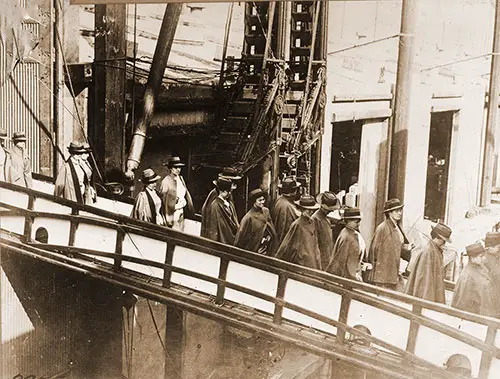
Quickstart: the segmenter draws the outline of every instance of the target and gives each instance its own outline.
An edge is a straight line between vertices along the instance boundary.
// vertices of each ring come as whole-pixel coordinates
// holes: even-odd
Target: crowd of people
[[[404,204],[397,198],[386,200],[384,207],[385,220],[378,225],[369,245],[359,231],[362,216],[359,208],[342,206],[335,193],[327,191],[314,196],[300,193],[301,184],[292,177],[285,177],[279,185],[280,195],[270,208],[266,207],[267,192],[260,188],[253,189],[248,195],[249,210],[239,221],[232,194],[240,178],[223,171],[213,183],[214,188],[207,197],[202,207],[201,236],[222,243],[354,280],[367,282],[390,290],[403,292],[432,302],[445,303],[445,277],[443,263],[443,252],[447,243],[451,241],[452,228],[440,222],[434,225],[425,243],[417,246],[410,241],[401,226]],[[485,243],[475,243],[465,248],[469,261],[458,279],[451,305],[459,309],[490,316],[500,316],[500,302],[492,295],[495,283],[500,284],[500,233],[488,233]],[[192,211],[192,201],[180,171],[183,164],[178,157],[173,157],[167,164],[171,171],[162,181],[156,192],[156,184],[161,178],[151,169],[144,170],[141,177],[145,189],[137,196],[132,217],[183,230],[184,210]],[[401,271],[400,260],[408,261],[407,268]]]
[[[443,251],[451,239],[452,229],[441,222],[436,224],[423,244],[416,246],[409,241],[401,225],[404,204],[397,198],[386,200],[384,207],[385,220],[378,225],[369,244],[364,239],[359,230],[362,215],[359,208],[342,206],[335,193],[327,191],[314,196],[300,193],[301,184],[292,177],[285,177],[279,185],[280,194],[270,209],[266,207],[267,192],[260,188],[253,189],[248,195],[250,209],[239,221],[232,194],[240,177],[224,171],[213,182],[215,188],[208,194],[201,211],[201,236],[216,241],[350,279],[367,282],[390,290],[399,291],[434,302],[445,303],[445,286],[443,260]],[[150,168],[143,171],[140,179],[144,187],[136,196],[131,216],[140,220],[184,231],[186,215],[195,214],[191,195],[181,174],[184,164],[178,156],[172,156],[165,164],[169,172],[163,179]],[[478,314],[500,317],[500,300],[494,296],[494,288],[500,285],[500,232],[490,232],[484,240],[465,247],[468,263],[458,278],[451,303],[453,307]],[[92,166],[88,160],[91,149],[87,143],[71,142],[68,147],[69,157],[59,171],[55,183],[54,195],[83,204],[92,204],[97,200],[93,183]],[[5,147],[7,132],[0,128],[0,180],[30,188],[32,187],[31,163],[26,151],[26,134],[16,131],[12,138],[13,146],[9,149]],[[400,259],[408,262],[405,271],[400,270]]]

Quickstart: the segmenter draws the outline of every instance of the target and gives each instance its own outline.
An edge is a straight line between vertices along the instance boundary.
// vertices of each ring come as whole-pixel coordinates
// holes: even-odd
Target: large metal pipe
[[[166,7],[160,31],[143,98],[143,110],[135,125],[132,141],[127,162],[125,176],[132,181],[134,177],[134,171],[138,167],[144,147],[148,128],[154,111],[155,100],[159,92],[173,42],[174,37],[183,4],[181,3],[168,3]]]
[[[495,10],[494,36],[493,41],[492,60],[491,64],[489,90],[486,129],[481,188],[480,205],[485,206],[491,203],[491,195],[493,183],[494,157],[495,147],[497,135],[497,129],[499,112],[500,80],[500,57],[496,54],[500,54],[500,0],[497,0]]]

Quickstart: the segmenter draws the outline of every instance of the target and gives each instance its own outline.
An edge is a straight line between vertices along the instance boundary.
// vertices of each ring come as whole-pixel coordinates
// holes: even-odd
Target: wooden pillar
[[[402,5],[401,27],[400,32],[397,74],[395,96],[394,121],[392,133],[388,198],[397,197],[402,201],[404,200],[407,155],[408,137],[408,129],[410,102],[412,79],[414,75],[413,48],[415,36],[416,0],[403,0]]]
[[[125,104],[126,56],[126,5],[95,5],[95,35],[94,84],[93,123],[89,125],[89,133],[98,158],[98,162],[105,178],[109,180],[117,180],[122,171],[125,149],[124,131],[125,123],[125,115],[124,108]]]
[[[500,53],[500,0],[496,0],[496,4],[492,58],[490,74],[489,95],[488,100],[487,119],[485,141],[481,191],[480,202],[481,206],[489,205],[491,201],[492,182],[494,165],[494,156],[499,112],[500,80],[500,58],[496,55]]]
[[[165,341],[166,339],[165,347],[168,353],[166,357],[165,372],[165,379],[179,379],[183,377],[183,361],[184,339],[185,326],[184,317],[184,312],[176,307],[169,305],[166,308],[166,327],[165,331],[166,335]]]

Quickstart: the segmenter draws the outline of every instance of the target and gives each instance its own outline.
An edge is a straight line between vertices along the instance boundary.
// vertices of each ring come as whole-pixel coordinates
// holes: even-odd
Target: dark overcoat
[[[268,255],[273,255],[276,251],[278,243],[276,232],[272,222],[269,209],[265,208],[259,209],[252,207],[243,218],[235,238],[235,246],[254,252],[259,252]],[[267,230],[271,238],[267,246],[269,247],[264,251],[259,251],[261,244]]]
[[[281,243],[276,254],[277,258],[293,263],[315,269],[321,269],[321,260],[317,236],[317,232],[313,220],[309,217],[303,214],[291,225],[290,229]]]
[[[334,246],[332,225],[325,214],[321,209],[318,209],[312,216],[311,218],[315,224],[316,230],[317,230],[318,242],[321,258],[321,267],[324,271],[332,259],[333,246]]]
[[[359,270],[361,253],[358,237],[355,230],[345,227],[340,233],[338,238],[334,246],[332,259],[326,269],[327,272],[353,280],[357,280],[356,274]]]
[[[225,205],[224,201],[219,197],[216,197],[207,208],[206,215],[206,237],[215,241],[231,245],[234,244],[236,234],[239,227],[239,223],[237,218],[236,213],[229,202],[229,207]]]
[[[444,274],[442,250],[435,244],[431,241],[428,241],[416,258],[414,267],[411,271],[408,281],[405,288],[405,293],[427,300],[441,303],[445,303]]]
[[[290,197],[283,195],[281,195],[276,201],[273,208],[272,207],[271,215],[276,231],[279,241],[282,241],[289,230],[293,222],[299,218],[300,213]]]

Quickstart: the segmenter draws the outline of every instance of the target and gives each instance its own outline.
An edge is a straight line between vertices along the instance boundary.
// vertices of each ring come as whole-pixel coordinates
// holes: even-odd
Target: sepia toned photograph
[[[54,0],[0,0],[0,379],[500,379],[500,0],[328,0],[308,1]]]

